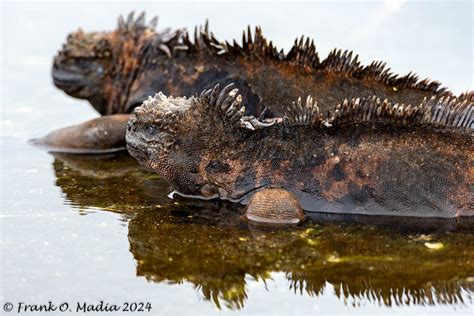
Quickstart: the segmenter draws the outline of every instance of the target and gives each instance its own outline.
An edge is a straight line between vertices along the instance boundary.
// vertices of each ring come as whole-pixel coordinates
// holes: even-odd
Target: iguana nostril
[[[154,126],[150,125],[151,126],[146,127],[146,130],[145,131],[148,136],[153,136],[155,135],[157,131]]]

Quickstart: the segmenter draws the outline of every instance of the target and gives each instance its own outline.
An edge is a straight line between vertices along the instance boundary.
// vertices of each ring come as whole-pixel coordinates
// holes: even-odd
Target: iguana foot
[[[125,149],[125,136],[127,123],[130,117],[130,114],[118,114],[114,115],[104,116],[90,120],[80,124],[64,128],[54,131],[39,139],[35,139],[31,141],[32,144],[44,147],[49,151],[54,152],[77,153],[83,154],[88,153],[97,154],[117,151]]]
[[[295,225],[304,221],[306,217],[297,198],[292,193],[280,188],[268,188],[257,192],[251,197],[244,217],[252,224],[270,226],[278,226]]]

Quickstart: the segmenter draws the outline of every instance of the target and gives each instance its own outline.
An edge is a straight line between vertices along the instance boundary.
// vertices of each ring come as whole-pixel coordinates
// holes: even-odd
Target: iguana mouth
[[[127,146],[126,144],[127,149],[132,156],[139,160],[147,160],[148,158],[148,151],[146,147],[147,145],[145,142],[138,140],[133,139],[132,141],[128,136],[127,138]]]
[[[267,185],[262,185],[234,197],[230,197],[228,193],[220,186],[216,186],[218,192],[207,196],[203,194],[188,194],[183,193],[177,190],[174,190],[168,194],[169,198],[173,199],[175,195],[181,196],[186,198],[190,198],[204,200],[220,199],[230,201],[228,202],[246,204],[249,198],[255,193],[267,187]],[[209,183],[202,186],[214,186]]]
[[[52,73],[53,81],[56,86],[61,89],[67,89],[75,87],[80,87],[86,85],[86,79],[84,75],[70,71],[61,70],[55,67],[54,66]]]

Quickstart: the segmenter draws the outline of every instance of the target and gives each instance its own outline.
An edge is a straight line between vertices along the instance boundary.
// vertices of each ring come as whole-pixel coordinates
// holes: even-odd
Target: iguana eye
[[[145,129],[145,133],[150,136],[153,136],[156,132],[156,130],[154,126],[147,126]]]

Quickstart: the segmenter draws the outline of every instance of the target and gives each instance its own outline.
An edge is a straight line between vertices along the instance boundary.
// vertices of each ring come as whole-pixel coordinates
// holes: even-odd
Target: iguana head
[[[85,33],[81,28],[77,31],[68,35],[67,41],[54,60],[52,72],[53,80],[55,85],[73,97],[90,100],[96,107],[100,107],[106,102],[104,92],[104,86],[112,81],[111,72],[112,72],[113,48],[113,44],[111,34],[103,32],[95,32]]]
[[[162,40],[168,40],[174,35],[167,32],[160,34],[154,31],[157,21],[156,17],[147,24],[143,12],[136,20],[132,11],[126,22],[121,16],[118,21],[118,27],[112,32],[85,32],[81,29],[69,35],[66,42],[55,58],[53,63],[52,74],[54,84],[68,94],[74,97],[88,100],[100,114],[107,114],[128,112],[132,110],[134,106],[141,104],[146,97],[143,93],[134,91],[141,87],[132,87],[137,75],[141,70],[140,66],[144,61],[144,55],[151,43],[155,41],[159,47]],[[131,94],[137,95],[141,97],[130,97]]]
[[[236,179],[244,173],[249,164],[241,164],[239,159],[233,159],[233,153],[240,153],[238,147],[243,144],[251,131],[274,123],[275,119],[268,119],[261,121],[252,116],[244,116],[245,108],[241,103],[242,99],[231,83],[220,91],[218,84],[212,89],[204,91],[199,97],[183,98],[167,97],[159,93],[145,101],[142,106],[136,108],[128,125],[126,137],[128,151],[143,165],[160,174],[181,194],[204,198],[220,197],[224,199],[237,199],[254,189],[253,183],[243,187],[236,191],[234,187]],[[238,192],[230,197],[229,191]],[[228,190],[231,185],[233,190]]]

